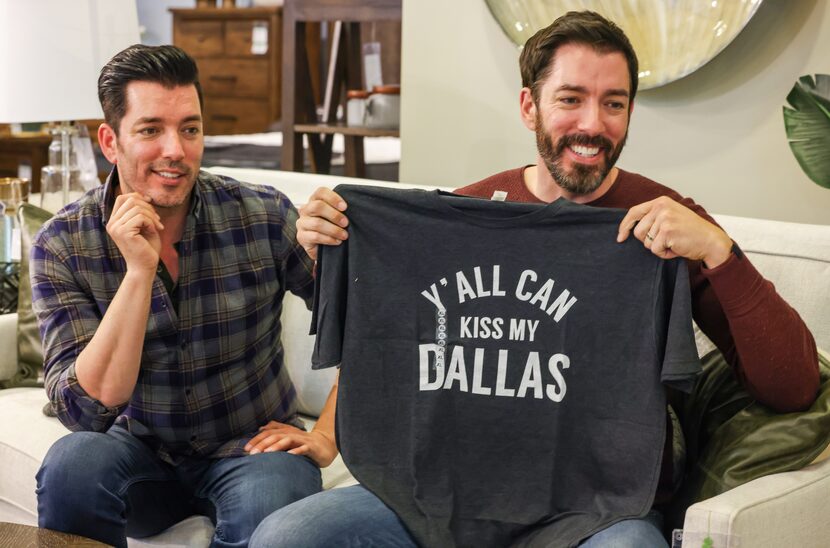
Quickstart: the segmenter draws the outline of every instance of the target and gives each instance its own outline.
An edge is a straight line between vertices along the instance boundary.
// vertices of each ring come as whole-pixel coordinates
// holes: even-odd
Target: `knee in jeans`
[[[101,478],[102,469],[116,460],[108,457],[107,447],[112,442],[106,434],[94,432],[74,432],[57,440],[49,450],[37,475],[39,489],[48,488],[51,483],[60,490],[75,489],[82,489],[91,482],[93,478]]]

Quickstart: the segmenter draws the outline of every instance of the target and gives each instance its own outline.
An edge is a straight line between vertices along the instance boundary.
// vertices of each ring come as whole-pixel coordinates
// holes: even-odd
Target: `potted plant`
[[[786,98],[789,105],[783,108],[785,128],[791,150],[802,169],[809,178],[817,184],[825,188],[830,188],[830,74],[816,74],[815,77],[808,75],[800,77]]]

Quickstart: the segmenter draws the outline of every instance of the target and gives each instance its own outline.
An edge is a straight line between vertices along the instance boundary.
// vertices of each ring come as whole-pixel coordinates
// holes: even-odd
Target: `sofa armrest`
[[[827,495],[830,490],[830,460],[825,460],[796,471],[771,475],[754,480],[720,495],[692,505],[686,512],[683,534],[682,548],[700,548],[707,537],[713,539],[710,545],[720,548],[758,548],[788,546],[826,548],[830,533],[830,522],[827,511]]]
[[[0,346],[3,350],[0,353],[0,380],[8,380],[16,373],[18,366],[17,339],[17,313],[12,314],[4,314],[0,315]]]

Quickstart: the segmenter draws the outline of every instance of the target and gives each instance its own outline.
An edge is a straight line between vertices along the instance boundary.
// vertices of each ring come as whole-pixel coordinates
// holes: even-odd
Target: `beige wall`
[[[710,212],[830,225],[830,190],[815,185],[802,173],[786,142],[781,111],[787,94],[798,77],[806,73],[830,72],[830,7],[827,0],[764,0],[752,21],[728,48],[702,69],[677,82],[638,94],[628,144],[619,165],[657,180],[702,203]],[[403,0],[402,135],[401,181],[458,186],[535,159],[534,137],[518,121],[518,50],[510,43],[491,16],[483,0]]]

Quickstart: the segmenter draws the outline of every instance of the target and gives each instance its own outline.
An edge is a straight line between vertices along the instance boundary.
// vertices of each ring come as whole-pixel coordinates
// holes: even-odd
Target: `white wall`
[[[155,46],[168,44],[172,43],[172,15],[167,9],[172,8],[195,8],[195,0],[137,0],[136,4],[140,24],[143,28],[142,39],[143,44]]]
[[[638,94],[628,144],[618,165],[650,177],[694,198],[712,212],[830,225],[830,191],[811,182],[801,170],[787,145],[781,112],[787,94],[798,77],[808,73],[830,73],[830,7],[827,0],[764,0],[754,18],[728,48],[700,70],[677,82]],[[407,182],[459,186],[535,159],[533,135],[520,124],[518,116],[518,52],[491,16],[484,0],[403,0],[402,119],[402,153],[400,179]]]

